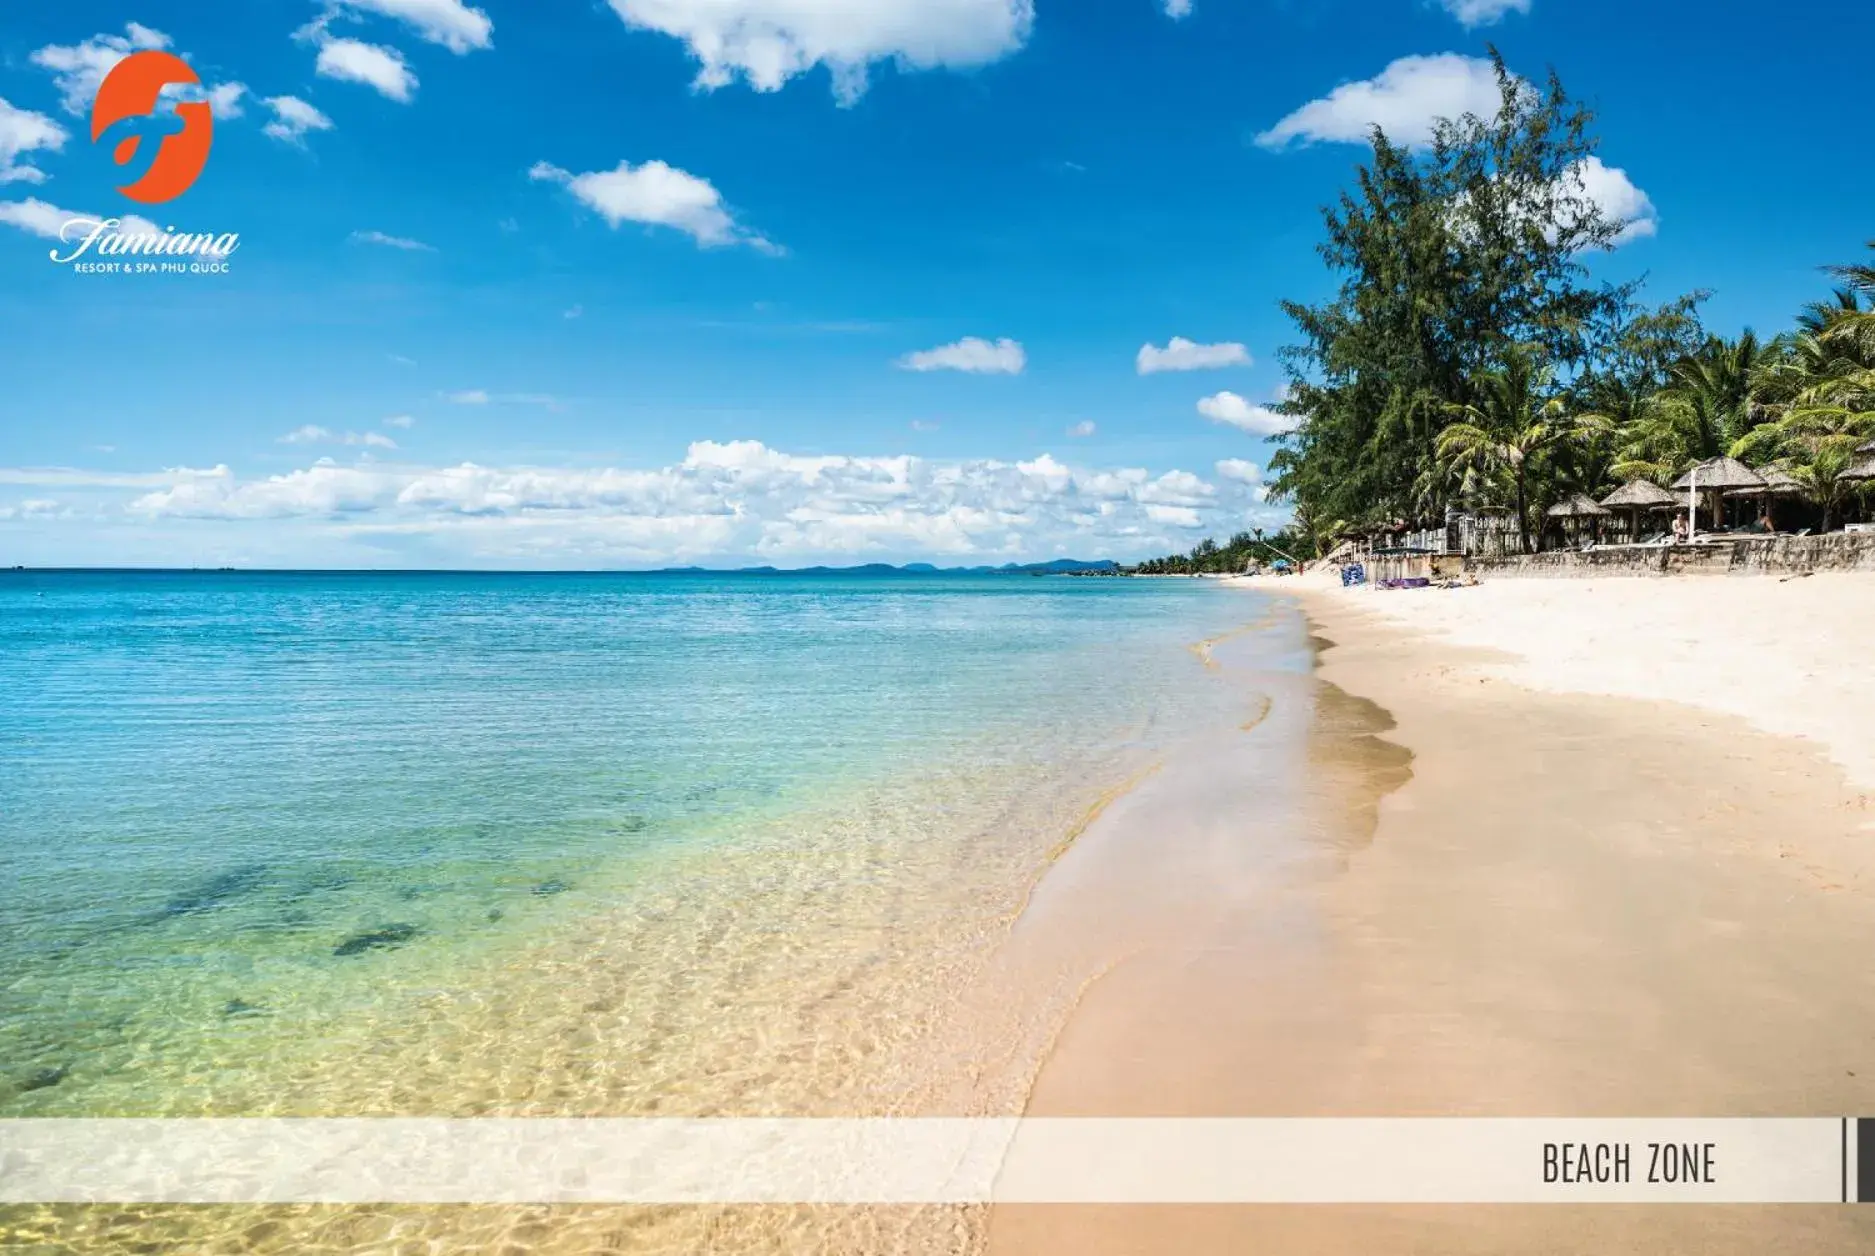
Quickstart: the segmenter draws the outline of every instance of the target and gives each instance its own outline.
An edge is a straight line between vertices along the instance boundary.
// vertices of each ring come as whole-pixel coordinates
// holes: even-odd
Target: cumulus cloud
[[[1197,412],[1211,421],[1236,427],[1252,434],[1265,437],[1280,434],[1294,429],[1296,421],[1293,417],[1279,413],[1265,406],[1252,404],[1239,394],[1228,391],[1221,391],[1197,402]]]
[[[169,48],[172,41],[168,35],[131,21],[122,35],[98,34],[76,45],[47,45],[30,54],[32,62],[51,73],[62,98],[62,108],[76,116],[88,115],[100,84],[112,68],[125,57],[136,51]]]
[[[1470,112],[1484,118],[1494,114],[1502,102],[1491,61],[1449,53],[1435,56],[1408,56],[1392,62],[1376,78],[1342,84],[1327,96],[1302,106],[1255,139],[1261,147],[1276,150],[1322,142],[1367,142],[1372,128],[1378,125],[1393,142],[1414,147],[1430,144],[1436,119],[1454,119]]]
[[[217,85],[206,93],[214,117],[218,120],[233,120],[244,116],[243,101],[248,94],[248,89],[244,83],[230,82]]]
[[[1001,338],[993,343],[977,337],[966,337],[954,343],[907,354],[896,363],[902,369],[920,372],[947,370],[984,374],[1021,374],[1026,365],[1026,355],[1022,345],[1013,339]]]
[[[705,91],[725,86],[740,77],[757,91],[777,91],[791,78],[824,64],[830,72],[837,100],[849,105],[864,94],[871,65],[890,60],[902,69],[967,68],[992,63],[1022,47],[1035,22],[1033,0],[737,0],[610,0],[610,5],[629,27],[658,32],[681,40],[701,66],[695,84]]]
[[[1648,195],[1632,182],[1624,170],[1606,166],[1599,157],[1590,156],[1574,168],[1572,175],[1583,194],[1596,203],[1609,221],[1620,224],[1621,229],[1611,242],[1611,248],[1636,240],[1656,235],[1658,230],[1658,214]]]
[[[636,166],[624,160],[614,170],[574,174],[544,161],[536,163],[529,171],[529,179],[565,186],[577,200],[599,213],[613,229],[628,221],[653,226],[668,227],[689,234],[702,248],[741,244],[772,254],[783,252],[778,246],[737,223],[716,188],[707,180],[655,160]]]
[[[12,182],[41,183],[47,178],[42,171],[19,160],[23,155],[37,150],[54,151],[61,149],[68,138],[68,132],[49,117],[32,111],[18,108],[0,97],[0,184]]]
[[[1136,368],[1139,375],[1170,371],[1185,371],[1252,365],[1252,358],[1243,344],[1233,342],[1205,345],[1175,335],[1163,349],[1147,344],[1141,347],[1136,358]]]
[[[426,41],[440,45],[459,55],[492,47],[493,22],[483,10],[471,7],[458,0],[333,0],[325,16],[314,24],[320,30],[336,16],[376,15],[401,22]]]
[[[138,215],[126,215],[114,220],[101,215],[69,211],[35,198],[28,198],[15,202],[0,202],[0,224],[6,224],[50,240],[66,241],[82,238],[96,222],[116,221],[118,230],[127,234],[150,233],[160,235],[163,229]],[[68,224],[81,224],[68,230]]]
[[[349,238],[352,242],[377,245],[405,251],[436,252],[434,247],[414,239],[391,235],[375,230],[361,230],[353,232]]]
[[[263,127],[263,132],[270,137],[289,144],[302,145],[308,132],[330,130],[333,126],[331,119],[306,101],[290,96],[266,98],[263,102],[273,114],[273,120]]]
[[[1263,480],[1261,468],[1255,464],[1241,459],[1226,459],[1215,463],[1215,471],[1221,478],[1251,485],[1260,485]]]
[[[315,64],[316,74],[337,80],[356,82],[372,87],[387,98],[403,103],[411,102],[418,86],[418,79],[397,50],[352,39],[330,38],[321,41]]]
[[[1097,424],[1091,420],[1083,420],[1072,425],[1066,429],[1066,435],[1072,438],[1084,438],[1093,436],[1097,430]]]
[[[288,532],[334,548],[391,537],[420,538],[432,553],[447,553],[465,562],[564,565],[573,554],[616,566],[752,559],[782,563],[924,556],[974,562],[1060,555],[1135,557],[1183,547],[1186,532],[1234,528],[1262,508],[1248,486],[1223,477],[1215,483],[1189,471],[1080,467],[1046,454],[1024,461],[931,459],[909,456],[794,455],[754,441],[698,441],[675,463],[649,469],[403,465],[364,459],[347,464],[329,458],[274,476],[239,476],[226,465],[136,474],[0,469],[0,484],[19,484],[33,497],[82,489],[120,494],[98,508],[140,519],[156,538],[177,520],[234,522],[229,543]],[[324,442],[342,443],[343,435],[321,428]]]
[[[1442,7],[1468,29],[1495,24],[1511,12],[1529,14],[1533,0],[1439,0]]]

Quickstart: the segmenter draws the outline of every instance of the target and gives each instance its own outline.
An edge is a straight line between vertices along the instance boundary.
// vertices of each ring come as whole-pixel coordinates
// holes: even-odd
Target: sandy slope
[[[1764,732],[1814,739],[1857,785],[1875,789],[1875,586],[1875,575],[1828,574],[1785,580],[1771,577],[1583,580],[1499,579],[1461,590],[1343,591],[1314,576],[1260,583],[1260,587],[1320,589],[1409,629],[1438,636],[1452,644],[1514,656],[1481,667],[1486,674],[1541,691],[1608,695],[1687,704],[1738,717]]]

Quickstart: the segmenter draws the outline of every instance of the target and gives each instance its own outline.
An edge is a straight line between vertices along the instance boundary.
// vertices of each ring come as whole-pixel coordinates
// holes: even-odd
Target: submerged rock
[[[39,1070],[19,1084],[20,1093],[35,1091],[56,1086],[64,1080],[69,1072],[68,1064]]]
[[[643,816],[635,813],[623,816],[617,823],[617,828],[621,831],[627,833],[638,833],[648,827],[648,820]]]
[[[486,914],[486,919],[490,922],[498,922],[503,918],[504,912],[499,908],[495,908],[489,910]]]
[[[222,1009],[222,1015],[229,1017],[264,1014],[266,1010],[262,1005],[252,1004],[240,998],[234,998],[226,1002]]]
[[[394,923],[375,930],[359,933],[340,942],[334,949],[333,955],[341,957],[353,956],[377,949],[391,949],[402,945],[418,936],[422,932],[418,926],[406,923]]]
[[[538,896],[550,896],[566,892],[572,888],[570,883],[554,877],[535,886],[532,892]]]
[[[264,883],[268,870],[265,864],[247,864],[211,877],[170,900],[163,908],[151,917],[151,921],[162,921],[213,909],[258,888]]]

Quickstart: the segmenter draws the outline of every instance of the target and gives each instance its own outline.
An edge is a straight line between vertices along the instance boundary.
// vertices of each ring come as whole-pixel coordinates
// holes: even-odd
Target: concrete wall
[[[1786,574],[1822,571],[1875,571],[1875,534],[1832,534],[1808,537],[1768,537],[1704,540],[1695,545],[1604,548],[1581,553],[1568,551],[1498,558],[1472,558],[1467,565],[1476,573],[1489,576],[1594,577],[1705,574],[1721,575]]]

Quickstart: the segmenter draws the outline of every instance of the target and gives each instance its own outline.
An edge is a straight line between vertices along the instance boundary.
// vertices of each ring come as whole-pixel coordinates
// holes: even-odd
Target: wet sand
[[[1875,859],[1875,812],[1816,743],[1768,735],[1711,712],[1635,700],[1538,692],[1499,680],[1505,656],[1455,647],[1401,626],[1354,599],[1320,594],[1306,603],[1324,645],[1314,689],[1279,695],[1270,719],[1299,702],[1316,717],[1298,784],[1306,822],[1296,844],[1240,877],[1186,877],[1177,902],[1156,904],[1133,887],[1228,816],[1230,779],[1207,771],[1162,774],[1093,827],[1045,888],[1058,920],[1102,920],[1120,903],[1161,920],[1157,943],[1133,947],[1088,987],[1039,1076],[1027,1110],[1034,1115],[1272,1115],[1837,1116],[1875,1109]],[[1846,1208],[1021,1208],[996,1209],[988,1231],[993,1252],[1859,1252],[1875,1250],[1875,1219]]]

